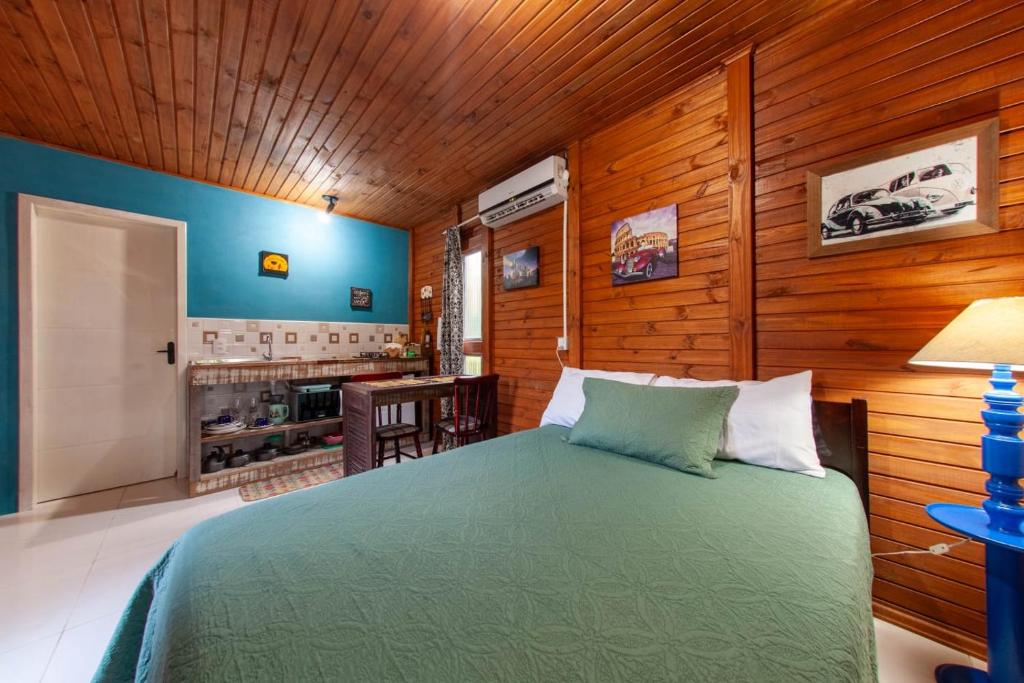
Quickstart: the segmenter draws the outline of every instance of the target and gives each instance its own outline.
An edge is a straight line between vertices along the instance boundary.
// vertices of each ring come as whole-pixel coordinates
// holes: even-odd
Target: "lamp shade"
[[[990,369],[997,364],[1010,365],[1013,370],[1024,370],[1024,297],[1007,297],[995,299],[983,299],[973,302],[932,339],[909,361],[913,364],[956,368]]]

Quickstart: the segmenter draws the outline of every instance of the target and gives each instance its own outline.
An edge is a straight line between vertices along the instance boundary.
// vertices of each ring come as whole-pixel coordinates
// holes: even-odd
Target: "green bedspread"
[[[246,506],[201,524],[184,534],[138,586],[97,674],[97,681],[612,681],[830,682],[876,680],[870,596],[871,569],[865,520],[853,482],[834,471],[822,479],[735,463],[715,462],[719,479],[706,479],[645,462],[565,443],[566,430],[551,425]]]

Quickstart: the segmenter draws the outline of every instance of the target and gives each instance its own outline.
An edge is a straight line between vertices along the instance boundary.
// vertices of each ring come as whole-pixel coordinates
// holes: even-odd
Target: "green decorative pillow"
[[[700,388],[659,387],[629,384],[587,377],[583,383],[585,405],[582,415],[570,432],[569,443],[617,453],[711,478],[716,477],[711,465],[717,451],[727,415],[739,392],[736,386]]]

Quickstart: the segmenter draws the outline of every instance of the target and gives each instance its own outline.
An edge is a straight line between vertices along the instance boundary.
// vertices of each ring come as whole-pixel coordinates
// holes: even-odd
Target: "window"
[[[482,254],[479,250],[464,255],[464,287],[463,298],[464,350],[465,356],[464,373],[470,375],[482,375],[482,332],[483,310],[483,287]]]
[[[479,376],[482,374],[482,355],[466,355],[464,362],[464,375]]]
[[[925,181],[932,180],[936,178],[952,174],[952,172],[948,166],[944,164],[939,164],[928,169],[921,170],[919,175],[921,181]]]
[[[912,172],[899,177],[892,181],[889,186],[889,191],[894,192],[905,188],[909,186],[916,175]]]
[[[482,263],[481,252],[477,251],[464,255],[464,312],[463,316],[464,328],[464,340],[478,340],[482,338]]]
[[[871,201],[888,198],[889,194],[888,191],[883,189],[875,189],[856,193],[853,197],[852,201],[854,205],[856,205]]]

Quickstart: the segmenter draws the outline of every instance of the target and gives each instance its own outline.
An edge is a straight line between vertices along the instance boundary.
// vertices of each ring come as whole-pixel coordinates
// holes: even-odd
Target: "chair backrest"
[[[402,372],[394,372],[370,373],[352,376],[350,381],[357,382],[369,382],[399,379],[403,378]],[[377,406],[377,426],[393,423],[392,416],[392,405],[385,406]],[[396,413],[394,422],[401,422],[402,418],[402,410],[399,403],[396,407]],[[384,421],[384,413],[386,409],[387,422]]]
[[[471,431],[481,431],[487,427],[493,418],[491,412],[497,390],[499,375],[494,374],[475,377],[457,377],[454,381],[453,402],[454,424],[455,432],[457,436],[463,433],[463,417],[474,417],[476,421],[476,429]]]

